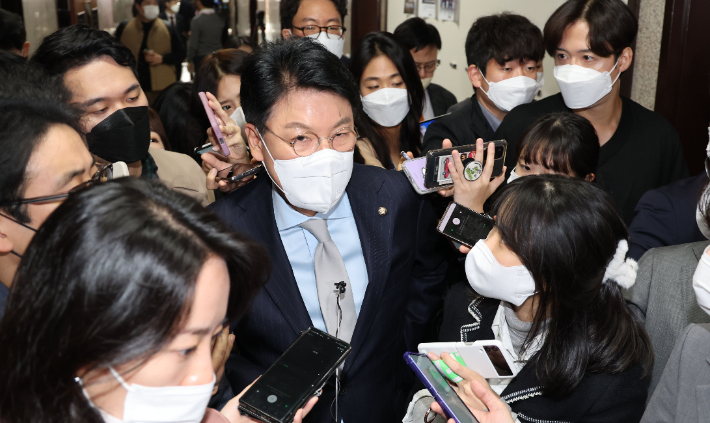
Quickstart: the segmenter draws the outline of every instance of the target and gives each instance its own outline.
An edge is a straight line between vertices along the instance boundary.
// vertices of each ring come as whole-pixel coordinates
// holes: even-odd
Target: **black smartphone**
[[[213,145],[210,143],[206,143],[199,147],[195,147],[194,152],[195,155],[199,157],[203,154],[210,152],[222,155],[222,153],[213,149]]]
[[[434,188],[441,187],[453,184],[448,166],[452,159],[452,153],[455,149],[459,152],[461,160],[464,166],[476,160],[485,166],[487,155],[488,144],[493,143],[495,147],[494,166],[491,178],[492,179],[502,174],[507,150],[507,140],[498,140],[484,143],[484,152],[481,160],[476,159],[476,144],[429,151],[426,156],[427,160],[424,184],[428,188]]]
[[[235,182],[240,181],[246,178],[257,174],[264,170],[264,164],[260,164],[240,174],[232,176],[230,176],[226,179],[230,182]]]
[[[446,114],[435,117],[431,119],[420,122],[419,124],[421,135],[424,136],[429,126],[436,121],[441,118],[450,114],[446,112]]]
[[[317,394],[329,378],[350,353],[352,347],[347,343],[313,327],[305,331],[273,365],[244,393],[239,402],[239,409],[251,417],[266,423],[291,423],[297,410],[303,407],[309,399]]]
[[[480,239],[486,239],[494,224],[493,219],[480,214],[466,207],[460,205],[452,201],[447,208],[437,227],[438,231],[457,242],[472,248]]]

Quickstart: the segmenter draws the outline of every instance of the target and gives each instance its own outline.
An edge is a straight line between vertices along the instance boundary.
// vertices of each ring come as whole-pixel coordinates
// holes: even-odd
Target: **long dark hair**
[[[517,145],[516,163],[522,158],[525,163],[539,164],[545,168],[556,172],[583,178],[596,172],[600,148],[598,137],[592,124],[585,118],[570,112],[545,114],[533,122],[521,137]]]
[[[350,63],[350,69],[359,85],[363,72],[372,59],[381,55],[385,55],[392,61],[402,78],[408,92],[410,110],[402,123],[400,133],[400,148],[404,151],[412,151],[417,157],[421,151],[421,136],[419,125],[423,110],[424,91],[414,60],[409,51],[400,41],[391,34],[386,32],[373,32],[365,36],[356,47],[352,55]],[[379,160],[387,168],[391,168],[391,160],[388,147],[381,132],[381,127],[371,120],[363,110],[359,109],[355,119],[361,135],[367,138],[371,142]]]
[[[207,259],[216,256],[225,260],[231,278],[227,319],[233,321],[244,313],[266,279],[265,250],[228,230],[219,218],[188,197],[170,190],[158,182],[124,178],[70,195],[43,224],[31,242],[16,275],[0,330],[0,420],[5,423],[34,422],[103,422],[98,413],[89,403],[75,379],[78,373],[147,359],[165,346],[181,328],[189,312],[197,276]]]
[[[192,114],[192,83],[186,82],[175,82],[164,89],[156,100],[153,106],[163,125],[167,136],[170,141],[171,151],[188,155],[201,164],[201,158],[194,154],[195,148],[200,146],[207,142],[206,129],[202,129],[196,118]],[[206,116],[204,109],[200,113]]]
[[[504,187],[493,205],[492,213],[497,216],[496,225],[503,241],[520,259],[533,276],[538,294],[537,309],[532,326],[524,345],[526,349],[535,337],[544,332],[545,340],[540,350],[531,360],[546,396],[553,398],[561,398],[571,393],[586,374],[617,374],[639,364],[643,367],[645,377],[651,373],[653,362],[653,354],[650,340],[642,324],[628,307],[619,285],[611,280],[603,281],[606,268],[614,256],[620,239],[628,240],[628,232],[609,195],[599,188],[580,179],[557,175],[540,175],[521,178]]]

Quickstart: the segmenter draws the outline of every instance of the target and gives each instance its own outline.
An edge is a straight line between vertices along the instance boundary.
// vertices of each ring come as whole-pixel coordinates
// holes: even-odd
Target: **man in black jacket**
[[[430,82],[439,63],[437,56],[442,44],[438,30],[431,24],[426,23],[422,18],[417,17],[406,20],[395,29],[394,34],[410,51],[416,64],[425,92],[423,116],[423,120],[428,120],[446,113],[447,109],[458,102],[452,93],[441,86]]]
[[[423,140],[422,153],[442,148],[443,139],[450,139],[454,146],[474,144],[477,138],[482,138],[486,141],[492,140],[494,133],[509,110],[522,102],[531,102],[535,93],[539,90],[536,63],[544,57],[543,39],[541,31],[525,17],[508,13],[503,14],[481,17],[472,26],[468,33],[465,46],[469,78],[476,92],[467,104],[430,125]],[[504,84],[516,83],[508,87],[500,84],[507,80],[512,80]],[[509,151],[509,156],[515,152]]]

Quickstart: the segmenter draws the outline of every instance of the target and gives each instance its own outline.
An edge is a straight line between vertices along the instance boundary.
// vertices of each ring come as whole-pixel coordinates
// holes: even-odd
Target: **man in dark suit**
[[[168,28],[172,27],[176,36],[176,42],[180,42],[182,51],[187,51],[187,41],[188,28],[185,22],[185,18],[179,14],[180,1],[176,0],[164,0],[160,5],[162,10],[158,16],[165,24]],[[175,66],[177,79],[180,80],[182,65],[181,63],[176,63]]]
[[[407,48],[414,58],[425,92],[423,116],[423,120],[428,120],[446,114],[447,110],[457,102],[456,96],[441,86],[430,82],[439,63],[438,52],[442,46],[440,35],[437,29],[431,24],[426,23],[422,18],[415,17],[406,20],[395,29],[394,34]]]
[[[306,422],[393,422],[403,417],[413,376],[402,359],[404,351],[415,351],[441,297],[446,266],[437,246],[441,239],[435,231],[435,216],[430,205],[414,192],[402,173],[353,164],[353,150],[357,139],[352,112],[360,107],[359,89],[339,59],[311,39],[294,37],[254,54],[248,60],[243,71],[241,98],[247,121],[246,132],[253,158],[263,162],[268,173],[225,197],[211,208],[234,230],[245,233],[263,244],[270,253],[272,277],[255,301],[251,312],[235,326],[235,349],[227,364],[229,382],[238,393],[273,364],[307,327],[314,326],[351,343],[352,351],[341,371],[337,411],[334,377],[328,383],[315,409],[307,416]],[[340,325],[336,316],[334,295],[341,300]],[[346,290],[340,293],[333,286],[345,280]]]
[[[491,141],[495,132],[503,119],[512,108],[522,103],[531,101],[542,85],[537,74],[537,62],[542,60],[545,53],[541,31],[525,17],[509,13],[499,15],[485,16],[478,19],[472,26],[468,33],[465,45],[469,78],[476,91],[469,102],[429,126],[423,140],[422,153],[442,148],[443,140],[450,139],[454,146],[474,144],[477,138],[481,138],[485,141]],[[515,157],[515,151],[508,149],[508,157]]]
[[[704,187],[708,180],[708,176],[704,173],[699,175],[677,181],[659,188],[647,191],[641,198],[635,208],[635,216],[629,227],[630,237],[629,257],[638,260],[651,248],[655,248],[703,241],[707,239],[701,232],[695,219],[698,200]]]

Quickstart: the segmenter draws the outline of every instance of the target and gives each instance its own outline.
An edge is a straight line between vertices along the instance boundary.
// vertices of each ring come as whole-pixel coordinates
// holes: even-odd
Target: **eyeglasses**
[[[67,193],[36,197],[14,201],[2,204],[0,206],[5,207],[13,205],[34,204],[55,202],[64,200],[70,195],[81,191],[95,185],[105,182],[110,179],[113,171],[113,164],[107,164],[97,171],[92,177],[92,178],[70,189]]]
[[[425,63],[421,63],[415,62],[418,71],[432,72],[438,67],[440,63],[439,59]]]
[[[315,25],[308,25],[303,27],[292,27],[293,29],[297,29],[303,32],[305,36],[310,36],[318,34],[315,38],[319,38],[321,33],[325,32],[327,38],[331,39],[340,39],[343,35],[347,28],[337,25],[322,27]]]
[[[289,144],[293,147],[295,153],[300,157],[305,157],[314,153],[319,147],[322,140],[328,140],[335,150],[341,152],[346,152],[353,149],[359,136],[355,128],[344,127],[338,130],[330,137],[320,137],[315,133],[308,131],[302,133],[290,140],[282,138],[266,127],[266,130],[274,135],[281,140]]]

